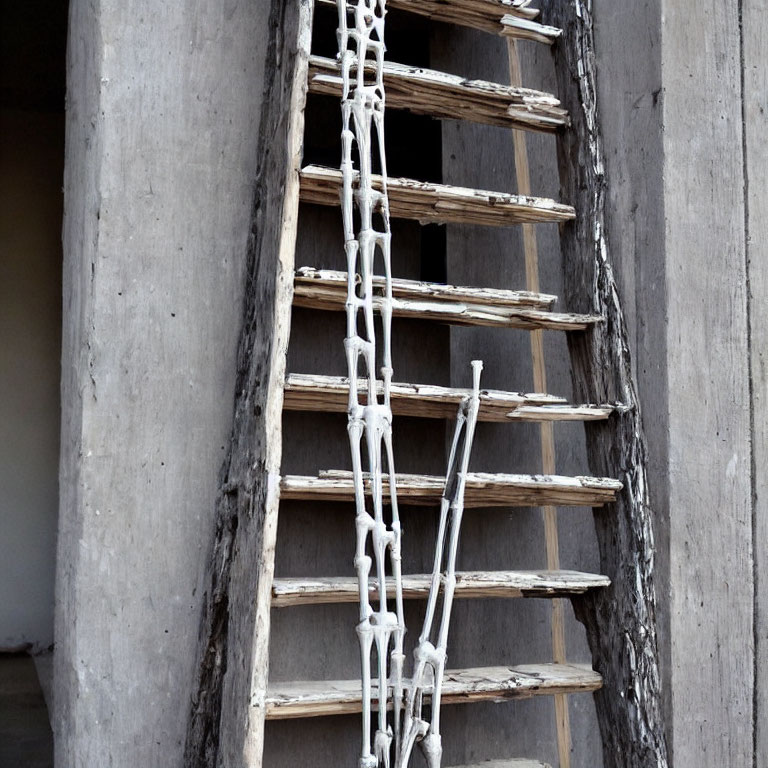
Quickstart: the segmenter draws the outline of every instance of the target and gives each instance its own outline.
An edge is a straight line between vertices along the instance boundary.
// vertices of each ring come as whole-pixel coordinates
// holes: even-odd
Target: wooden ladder
[[[465,528],[472,525],[472,507],[542,507],[546,527],[547,568],[539,571],[486,571],[457,573],[456,599],[544,597],[553,599],[553,663],[448,670],[442,700],[445,705],[548,695],[555,696],[560,768],[570,766],[570,736],[565,695],[598,690],[602,678],[587,666],[567,662],[561,599],[605,587],[610,582],[602,575],[560,570],[555,507],[597,507],[614,501],[623,484],[610,478],[556,476],[552,425],[559,421],[610,420],[615,407],[609,404],[572,405],[547,392],[542,337],[544,331],[582,332],[603,321],[603,317],[552,311],[556,297],[541,293],[539,286],[535,223],[571,221],[576,213],[568,204],[531,196],[524,132],[568,130],[569,118],[553,95],[522,88],[516,40],[552,43],[561,31],[535,22],[536,13],[523,0],[388,0],[388,7],[507,37],[511,80],[509,85],[466,79],[431,70],[388,63],[384,72],[388,107],[446,119],[466,120],[511,128],[517,175],[516,193],[463,188],[405,178],[387,179],[391,216],[428,223],[523,227],[527,285],[517,292],[490,287],[465,287],[398,279],[393,280],[394,314],[442,323],[521,329],[530,332],[535,393],[482,390],[479,420],[498,423],[531,422],[539,424],[542,461],[541,475],[473,473],[467,477]],[[257,435],[265,443],[267,459],[257,470],[271,479],[263,493],[259,533],[249,541],[258,570],[238,596],[230,597],[230,612],[246,604],[254,617],[230,643],[248,650],[242,657],[249,689],[224,686],[223,723],[231,700],[246,693],[252,706],[241,727],[248,765],[261,766],[264,720],[317,717],[361,711],[359,680],[268,682],[270,610],[305,605],[357,602],[356,577],[273,578],[279,501],[350,502],[353,496],[352,473],[331,469],[316,476],[278,475],[281,446],[280,410],[346,412],[348,382],[342,377],[285,372],[291,306],[343,312],[347,277],[343,272],[311,268],[295,269],[294,252],[299,204],[338,206],[342,174],[334,169],[312,165],[300,168],[305,93],[341,94],[336,61],[310,54],[312,3],[301,1],[295,31],[285,36],[296,48],[293,72],[277,84],[291,108],[286,124],[274,119],[289,148],[271,171],[279,188],[280,201],[265,202],[266,212],[280,210],[279,228],[270,229],[279,265],[270,296],[275,310],[268,369],[262,373],[270,388],[263,396],[265,429]],[[467,390],[428,383],[392,383],[393,413],[428,419],[452,419]],[[399,505],[437,505],[443,486],[442,477],[402,474],[397,477]],[[424,600],[429,587],[429,574],[405,574],[402,580],[405,599]],[[543,768],[537,760],[495,760],[481,764],[494,768]]]

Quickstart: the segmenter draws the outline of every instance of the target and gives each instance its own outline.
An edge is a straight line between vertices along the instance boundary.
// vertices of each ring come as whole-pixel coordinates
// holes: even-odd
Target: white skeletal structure
[[[464,400],[459,408],[442,498],[432,577],[423,628],[414,651],[414,670],[408,691],[402,731],[402,738],[396,764],[397,768],[407,768],[414,744],[418,741],[429,768],[439,768],[442,754],[442,744],[440,730],[440,705],[451,611],[456,582],[455,570],[460,531],[464,508],[464,494],[470,454],[479,407],[479,387],[482,365],[481,361],[473,361],[473,394]],[[431,721],[427,721],[422,717],[423,701],[425,692],[431,692]],[[442,611],[438,627],[435,634],[436,609],[441,586],[443,593]]]
[[[346,332],[345,343],[349,379],[348,432],[352,457],[356,511],[356,567],[359,590],[359,622],[357,626],[361,654],[362,702],[362,746],[359,768],[389,767],[393,738],[397,768],[406,768],[414,743],[420,740],[431,768],[440,762],[439,702],[451,605],[455,580],[455,563],[463,505],[464,485],[479,404],[480,363],[474,362],[474,394],[461,403],[442,503],[436,556],[424,627],[415,652],[415,667],[404,715],[403,648],[405,630],[401,575],[401,529],[398,511],[392,439],[392,416],[390,397],[392,375],[391,342],[392,294],[391,241],[384,134],[384,89],[383,85],[385,0],[338,0],[339,19],[338,38],[342,86],[342,210],[347,266]],[[379,725],[371,739],[372,651],[375,647]],[[382,338],[381,396],[377,384],[377,352],[374,304],[381,318]],[[374,295],[374,277],[377,254],[383,266],[384,296]],[[440,586],[444,589],[442,616],[436,640],[431,639]],[[423,694],[428,687],[432,696],[432,722],[422,720]],[[391,513],[388,523],[384,514],[383,475],[387,470]],[[386,580],[388,562],[395,585],[394,605],[388,604]],[[373,568],[378,589],[378,606],[375,610],[368,596]],[[378,190],[373,188],[373,158],[377,153],[382,181]],[[368,379],[365,394],[359,391],[358,378]],[[369,472],[363,474],[363,440]],[[392,728],[387,721],[391,688]],[[368,482],[371,500],[369,509],[365,501]],[[352,154],[356,146],[358,169]]]
[[[403,641],[405,632],[401,578],[401,530],[398,511],[392,443],[390,389],[392,375],[391,352],[392,291],[391,286],[391,238],[386,181],[387,176],[384,146],[384,100],[383,77],[385,0],[359,0],[352,4],[339,0],[339,57],[342,76],[342,210],[348,278],[346,307],[347,323],[345,346],[349,376],[348,431],[352,456],[356,507],[356,548],[355,563],[359,584],[360,615],[357,630],[360,644],[362,668],[363,735],[360,768],[376,768],[381,764],[388,766],[393,734],[387,723],[388,688],[392,685],[394,712],[394,734],[397,749],[403,693]],[[385,281],[384,298],[377,301],[383,332],[382,366],[383,394],[380,402],[376,382],[377,351],[373,299],[373,277],[377,252],[382,258]],[[371,655],[375,643],[378,680],[378,726],[371,744]],[[390,487],[391,519],[388,526],[384,519],[382,461],[386,458]],[[366,441],[372,512],[366,506],[362,458],[362,440]],[[372,189],[373,139],[377,142],[382,184],[380,191]],[[388,605],[386,586],[387,556],[395,583],[394,612]],[[373,566],[379,587],[377,611],[369,601],[369,582]],[[358,377],[361,373],[369,380],[364,404],[358,390]],[[360,170],[355,169],[352,152],[356,144]],[[375,62],[373,73],[364,66],[366,60]],[[359,217],[359,229],[355,233],[355,208]],[[374,227],[374,216],[380,221],[380,231]],[[373,559],[368,553],[369,540],[373,551]],[[355,21],[350,29],[349,16]],[[365,366],[359,371],[361,358]]]

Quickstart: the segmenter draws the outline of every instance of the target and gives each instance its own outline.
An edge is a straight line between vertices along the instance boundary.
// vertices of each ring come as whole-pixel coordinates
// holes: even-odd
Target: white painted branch
[[[559,107],[560,101],[550,94],[530,89],[514,87],[481,80],[472,80],[433,70],[386,62],[383,71],[388,108],[405,109],[417,114],[424,114],[435,118],[465,120],[504,127],[514,127],[551,133],[568,124],[567,113]],[[312,56],[310,60],[309,90],[313,93],[341,96],[342,80],[337,62],[330,58]],[[373,70],[375,65],[368,63],[365,71]]]
[[[425,223],[460,223],[490,226],[509,226],[525,223],[563,222],[575,218],[575,209],[550,199],[460,187],[419,181],[411,179],[389,177],[387,181],[390,216],[397,218],[413,219]],[[341,171],[311,164],[301,170],[301,198],[303,202],[334,206],[339,205],[342,183]],[[382,180],[379,175],[372,175],[374,190],[382,190]]]

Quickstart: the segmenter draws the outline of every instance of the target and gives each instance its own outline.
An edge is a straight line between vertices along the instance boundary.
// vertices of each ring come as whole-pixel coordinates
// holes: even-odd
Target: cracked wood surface
[[[383,73],[388,108],[405,109],[414,113],[444,119],[466,120],[504,127],[515,127],[534,131],[553,132],[569,124],[567,114],[559,105],[559,100],[551,94],[526,88],[509,86],[482,80],[474,80],[434,70],[386,62]],[[313,55],[310,59],[309,92],[337,96],[341,95],[342,83],[338,63],[333,59]],[[373,64],[366,64],[366,70],[373,69]]]
[[[478,763],[460,766],[455,766],[452,768],[552,768],[549,764],[535,760],[531,760],[523,758],[513,758],[511,759],[490,760]]]
[[[460,287],[400,279],[393,281],[391,306],[394,316],[433,320],[450,324],[514,328],[525,330],[539,329],[569,331],[583,330],[601,321],[600,316],[553,312],[532,307],[545,305],[551,297],[525,292]],[[294,291],[294,305],[307,308],[334,311],[345,311],[347,299],[347,273],[303,267],[296,272]],[[373,296],[374,309],[378,308],[383,297]],[[383,292],[383,286],[374,282],[375,290]]]
[[[583,593],[587,590],[607,586],[610,582],[608,578],[600,575],[570,571],[477,571],[475,572],[456,572],[455,598],[508,598],[566,596]],[[289,578],[276,578],[273,583],[273,608],[308,604],[345,603],[357,602],[358,597],[358,583],[356,577],[293,577]],[[430,573],[402,576],[403,598],[408,599],[425,599],[428,593],[431,579]],[[387,583],[388,594],[393,594],[394,585],[388,578]],[[373,593],[378,587],[375,578],[370,588]]]
[[[564,399],[553,395],[505,392],[494,390],[481,390],[478,420],[488,422],[531,421],[582,421],[606,419],[617,409],[611,405],[568,405]],[[285,410],[333,412],[346,412],[349,387],[347,378],[312,374],[289,374],[285,381],[284,406]],[[470,391],[466,389],[403,383],[392,383],[390,392],[393,413],[424,418],[453,418],[457,407]],[[364,392],[368,381],[360,379],[357,386]]]
[[[496,34],[548,44],[552,44],[560,35],[562,30],[535,21],[540,11],[531,7],[528,0],[388,0],[387,7],[392,9],[401,10],[424,16],[435,21],[464,26]],[[322,4],[335,6],[335,0],[319,0]]]
[[[497,474],[472,472],[467,474],[465,494],[465,508],[499,506],[540,506],[544,504],[563,506],[599,506],[614,500],[623,486],[620,482],[607,478],[581,477],[568,477],[552,475]],[[351,472],[330,469],[315,476],[286,475],[281,479],[281,496],[285,499],[338,501],[354,501],[354,485]],[[403,505],[431,505],[439,502],[444,489],[445,478],[438,476],[403,474],[396,475],[398,502]]]
[[[599,689],[602,683],[600,676],[585,665],[567,664],[532,664],[509,667],[487,667],[468,669],[446,670],[442,693],[442,704],[454,704],[529,698],[538,695],[589,692]],[[355,713],[361,712],[361,685],[359,680],[283,682],[271,684],[266,699],[267,719],[300,718]],[[377,697],[372,695],[374,705]]]
[[[387,184],[391,217],[416,220],[423,223],[460,223],[487,226],[509,226],[525,223],[563,222],[575,218],[575,209],[550,199],[446,185],[404,178],[388,177]],[[338,170],[310,164],[301,170],[301,201],[308,203],[332,206],[339,206],[343,175]],[[381,189],[381,177],[373,175],[374,188]]]
[[[594,514],[600,557],[600,571],[611,577],[611,586],[573,599],[576,616],[585,624],[594,666],[603,676],[606,684],[595,696],[605,768],[664,768],[668,765],[656,629],[655,550],[652,515],[647,482],[647,460],[639,403],[633,377],[627,330],[605,238],[606,179],[596,100],[595,59],[591,5],[580,0],[565,0],[547,6],[547,18],[565,31],[554,50],[558,90],[572,121],[572,129],[559,135],[557,145],[562,195],[576,206],[577,220],[560,229],[564,285],[569,306],[603,315],[607,321],[583,334],[568,336],[575,397],[586,402],[621,402],[625,408],[613,419],[585,424],[589,465],[593,472],[621,477],[624,486],[609,514]]]

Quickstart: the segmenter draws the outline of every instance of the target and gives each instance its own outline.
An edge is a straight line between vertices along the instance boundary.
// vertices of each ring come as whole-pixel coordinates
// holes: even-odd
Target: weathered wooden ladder
[[[345,412],[349,384],[341,377],[285,373],[291,305],[343,312],[347,277],[344,273],[310,268],[295,270],[294,253],[299,203],[339,206],[341,173],[328,167],[300,167],[305,93],[340,94],[340,77],[334,60],[310,55],[312,4],[302,0],[295,15],[273,16],[272,23],[281,27],[284,60],[268,97],[283,110],[267,110],[260,133],[286,145],[263,170],[265,198],[258,201],[253,256],[257,263],[277,259],[273,276],[268,268],[253,287],[252,326],[247,328],[241,350],[251,369],[241,370],[232,453],[222,486],[219,535],[212,569],[222,575],[209,595],[207,656],[202,665],[200,696],[220,696],[220,716],[213,723],[200,703],[188,746],[195,756],[206,749],[218,753],[222,764],[261,766],[264,719],[306,718],[361,711],[360,683],[356,680],[268,683],[269,615],[272,608],[288,610],[297,605],[357,602],[356,577],[273,578],[279,500],[352,501],[352,473],[329,470],[317,476],[280,476],[281,410]],[[391,216],[426,222],[496,226],[522,225],[527,283],[522,291],[467,287],[394,279],[394,314],[444,323],[522,329],[530,332],[535,394],[488,390],[482,391],[479,421],[539,423],[542,475],[472,473],[467,478],[466,507],[541,507],[545,519],[547,568],[540,571],[466,572],[457,575],[456,597],[468,599],[534,597],[553,598],[553,663],[448,671],[442,698],[444,704],[555,695],[560,768],[570,766],[570,738],[566,694],[599,690],[602,677],[588,667],[566,661],[562,599],[607,587],[608,576],[559,570],[556,506],[598,507],[616,500],[623,483],[611,478],[555,476],[553,424],[558,421],[602,421],[618,418],[612,404],[571,405],[547,392],[542,336],[545,329],[579,334],[606,320],[598,314],[569,314],[552,311],[556,297],[539,292],[535,223],[570,221],[577,215],[572,206],[531,196],[525,131],[568,131],[569,116],[554,96],[521,87],[517,40],[553,43],[561,30],[537,23],[527,0],[388,0],[389,7],[507,37],[511,84],[502,85],[389,63],[384,73],[388,107],[448,119],[469,120],[512,129],[518,192],[491,192],[401,178],[388,179]],[[392,383],[393,413],[432,419],[452,418],[466,390],[428,384]],[[396,479],[400,506],[437,504],[444,478],[402,474]],[[404,598],[425,599],[431,578],[426,573],[403,575]],[[538,761],[502,760],[482,764],[505,768],[545,765]],[[229,628],[217,635],[217,617]],[[237,702],[245,699],[250,703],[244,715]],[[258,348],[263,363],[247,356]],[[237,666],[244,674],[224,675]]]

